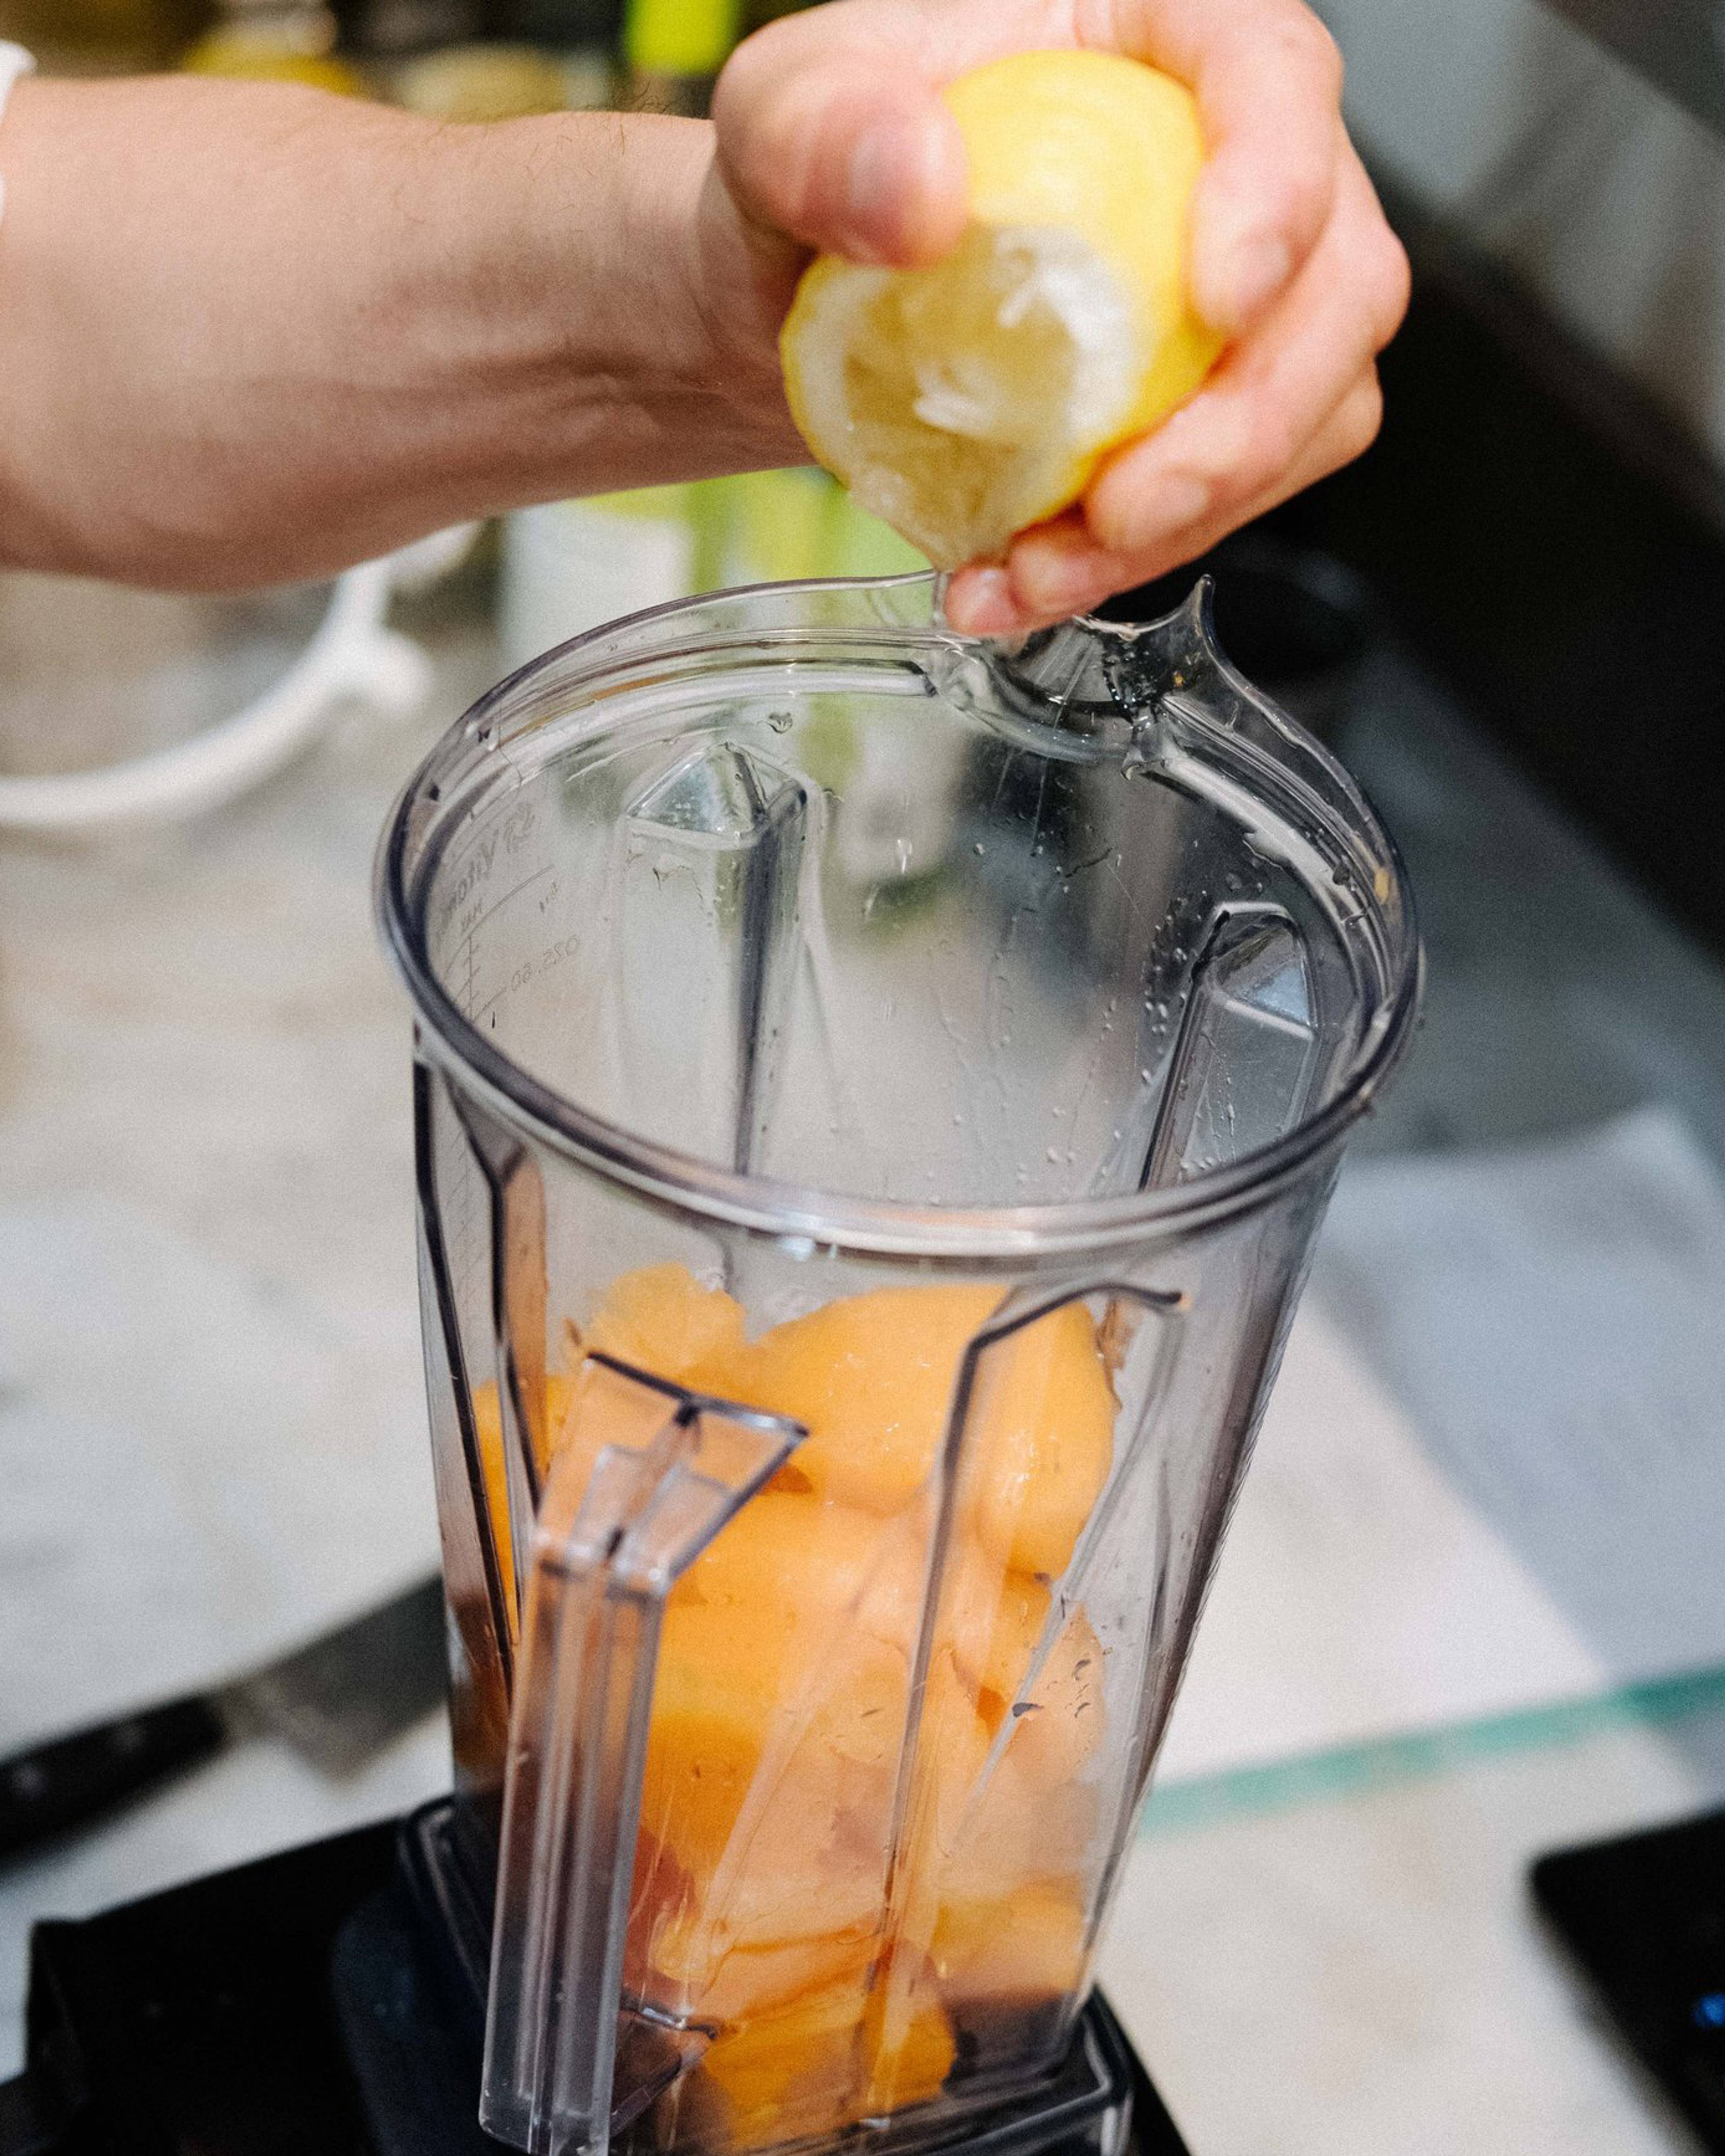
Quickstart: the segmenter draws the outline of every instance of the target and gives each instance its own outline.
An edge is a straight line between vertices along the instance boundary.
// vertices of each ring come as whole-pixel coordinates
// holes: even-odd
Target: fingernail
[[[996,636],[1016,634],[1024,625],[1023,615],[1013,599],[1011,581],[1004,568],[986,567],[967,572],[956,594],[949,593],[946,610],[950,625],[962,635]]]
[[[901,116],[880,119],[867,125],[853,144],[845,174],[842,217],[846,254],[860,262],[885,263],[893,259],[901,244],[907,210],[913,207],[926,178],[930,153],[927,127],[917,119]]]

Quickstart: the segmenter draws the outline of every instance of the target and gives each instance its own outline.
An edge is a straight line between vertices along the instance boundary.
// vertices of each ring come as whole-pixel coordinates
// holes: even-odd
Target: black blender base
[[[476,2124],[477,2032],[401,1881],[393,1821],[228,1871],[83,1921],[39,1923],[32,1937],[26,2073],[0,2087],[0,2156],[494,2156],[502,2147]],[[1130,2156],[1188,2156],[1184,2144],[1104,2005],[1091,2004],[1128,2061],[1134,2089]]]

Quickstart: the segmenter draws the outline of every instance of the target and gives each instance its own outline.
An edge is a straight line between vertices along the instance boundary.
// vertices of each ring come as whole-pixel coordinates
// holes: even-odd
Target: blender
[[[657,609],[578,639],[521,670],[452,729],[408,785],[385,830],[377,876],[384,937],[411,998],[423,1327],[445,1588],[454,1789],[422,1810],[32,1934],[27,2071],[0,2087],[3,2156],[272,2156],[291,2147],[384,2156],[808,2156],[838,2147],[894,2156],[1184,2156],[1178,2136],[1092,1980],[1096,1946],[1345,1139],[1406,1048],[1419,996],[1419,943],[1394,848],[1342,767],[1228,665],[1209,633],[1208,587],[1147,624],[1077,620],[1007,649],[950,634],[931,577],[759,588]]]
[[[403,1837],[411,1896],[484,2037],[472,2102],[495,2140],[551,2156],[726,2156],[854,2147],[1122,2149],[1132,2125],[1133,2062],[1091,1984],[1096,1947],[1346,1136],[1405,1047],[1419,993],[1418,942],[1394,849],[1343,769],[1230,667],[1208,630],[1208,587],[1152,624],[1075,621],[1007,650],[947,632],[931,577],[746,590],[658,609],[568,643],[509,679],[445,737],[403,794],[378,859],[383,932],[413,1002],[421,1302],[451,1639],[455,1792]]]

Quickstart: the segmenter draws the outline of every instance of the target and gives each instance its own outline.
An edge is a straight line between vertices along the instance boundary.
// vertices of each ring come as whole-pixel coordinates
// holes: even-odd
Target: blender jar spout
[[[1037,727],[1040,752],[1076,761],[1117,759],[1128,773],[1151,767],[1174,699],[1207,707],[1249,690],[1231,674],[1214,637],[1211,579],[1203,576],[1178,608],[1151,622],[1128,624],[1081,614],[1012,644],[969,644],[954,656],[948,677],[939,684],[946,693],[1006,732]]]

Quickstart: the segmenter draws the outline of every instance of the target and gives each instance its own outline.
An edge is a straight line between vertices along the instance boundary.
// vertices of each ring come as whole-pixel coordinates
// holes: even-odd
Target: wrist
[[[536,461],[510,476],[519,498],[639,485],[805,459],[784,401],[775,339],[789,290],[775,293],[713,176],[712,131],[707,123],[662,116],[562,115],[459,147],[463,157],[513,159],[516,183],[512,239],[501,243],[522,309],[520,373],[543,387],[542,422],[521,436]],[[470,202],[484,191],[463,183],[459,197]]]

